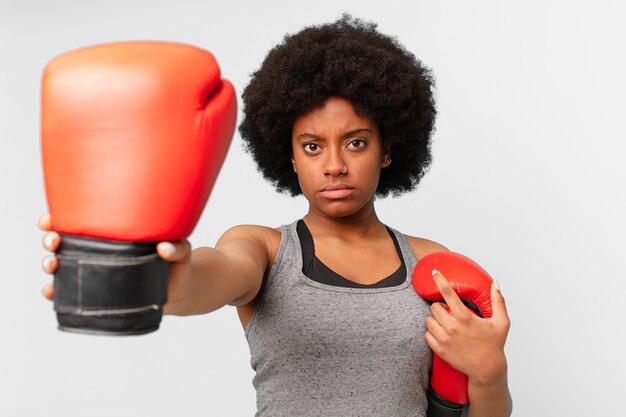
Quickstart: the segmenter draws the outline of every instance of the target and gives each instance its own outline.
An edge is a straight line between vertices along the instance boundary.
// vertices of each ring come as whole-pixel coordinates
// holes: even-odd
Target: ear
[[[295,173],[299,172],[297,170],[297,168],[295,159],[292,154],[291,160],[292,166]]]
[[[390,165],[391,161],[391,149],[387,148],[385,148],[383,155],[382,166],[380,167],[384,168],[388,167]]]

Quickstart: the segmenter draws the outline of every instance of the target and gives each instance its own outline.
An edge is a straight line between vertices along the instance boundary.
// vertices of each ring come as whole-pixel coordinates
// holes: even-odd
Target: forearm
[[[502,374],[490,381],[472,381],[470,377],[468,384],[468,391],[470,402],[467,415],[469,417],[510,417],[512,410],[512,401],[508,387],[506,369],[502,373]]]
[[[200,247],[192,251],[189,276],[180,285],[178,297],[178,302],[174,303],[168,313],[182,316],[208,313],[218,309],[228,304],[235,305],[246,302],[254,296],[260,287],[264,271],[262,263],[244,251],[232,252],[225,252],[216,248]]]

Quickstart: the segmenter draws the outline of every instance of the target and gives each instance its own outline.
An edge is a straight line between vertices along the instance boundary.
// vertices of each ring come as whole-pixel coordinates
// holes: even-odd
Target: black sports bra
[[[404,259],[396,237],[392,231],[386,226],[387,230],[391,237],[401,262],[400,267],[393,273],[387,277],[375,283],[367,285],[357,283],[347,279],[331,270],[315,256],[314,242],[309,230],[303,220],[299,220],[297,224],[297,231],[302,250],[303,266],[302,272],[308,277],[313,280],[325,284],[343,287],[358,288],[383,288],[396,286],[405,282],[406,278],[406,268]]]

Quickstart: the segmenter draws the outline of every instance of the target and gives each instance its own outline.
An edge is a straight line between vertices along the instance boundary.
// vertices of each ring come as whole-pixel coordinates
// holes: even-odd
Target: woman
[[[303,194],[309,203],[308,213],[300,220],[276,229],[259,226],[237,226],[224,233],[214,248],[202,247],[192,250],[188,241],[159,243],[158,254],[171,263],[166,314],[187,315],[207,313],[228,304],[236,306],[250,346],[259,415],[349,415],[425,416],[432,350],[457,369],[469,375],[470,416],[510,416],[511,407],[503,348],[510,323],[499,290],[491,290],[495,313],[491,319],[479,319],[468,312],[440,273],[433,277],[452,312],[448,314],[440,302],[429,307],[412,289],[409,278],[417,260],[431,252],[446,250],[442,245],[425,239],[404,235],[384,225],[375,214],[374,199],[392,194],[397,195],[414,189],[430,164],[430,140],[436,114],[431,73],[394,39],[377,32],[376,26],[346,16],[334,23],[306,29],[289,37],[271,51],[243,94],[245,116],[239,130],[261,173],[280,190],[295,195]],[[44,246],[53,252],[59,245],[60,236],[50,231],[44,238]],[[53,255],[44,259],[44,271],[53,273],[58,263]],[[43,230],[50,230],[49,216],[39,222]],[[53,287],[44,287],[44,296],[53,299]]]

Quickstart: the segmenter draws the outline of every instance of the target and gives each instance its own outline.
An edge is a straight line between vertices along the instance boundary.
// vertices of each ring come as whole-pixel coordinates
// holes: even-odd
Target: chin
[[[340,201],[327,202],[323,204],[317,206],[317,210],[326,215],[330,217],[337,218],[346,218],[355,215],[357,215],[361,212],[367,209],[368,202],[364,203],[347,200],[338,200]]]

